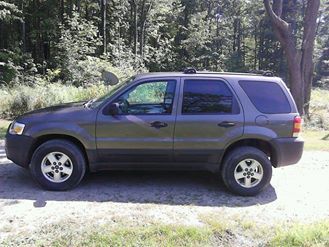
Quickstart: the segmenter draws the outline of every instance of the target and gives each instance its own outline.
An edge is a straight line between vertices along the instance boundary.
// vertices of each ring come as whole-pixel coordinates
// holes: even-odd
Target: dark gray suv
[[[272,174],[272,168],[298,163],[303,151],[303,142],[298,136],[301,126],[301,120],[292,96],[282,80],[276,77],[250,74],[199,72],[190,69],[184,72],[139,74],[116,87],[105,96],[88,102],[64,104],[30,112],[19,117],[10,125],[6,138],[6,149],[7,157],[20,166],[29,168],[34,179],[45,188],[51,190],[66,190],[78,185],[87,170],[93,172],[103,170],[144,169],[187,170],[207,170],[220,174],[225,184],[232,192],[242,195],[255,195],[269,184]]]

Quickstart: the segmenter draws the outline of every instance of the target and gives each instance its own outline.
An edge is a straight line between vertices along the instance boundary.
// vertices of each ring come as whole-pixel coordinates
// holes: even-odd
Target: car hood
[[[22,122],[47,121],[55,120],[57,121],[64,120],[68,118],[70,119],[74,119],[80,115],[81,117],[81,112],[88,111],[90,111],[90,109],[84,106],[85,101],[83,102],[76,102],[57,105],[44,108],[28,112],[18,117],[17,120]]]

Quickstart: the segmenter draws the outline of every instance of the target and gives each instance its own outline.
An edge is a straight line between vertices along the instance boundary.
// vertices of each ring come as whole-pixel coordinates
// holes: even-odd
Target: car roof
[[[225,72],[214,72],[202,71],[198,71],[195,73],[173,72],[157,72],[145,73],[137,74],[134,79],[146,79],[164,77],[196,77],[194,78],[203,77],[208,77],[217,78],[215,77],[224,78],[234,78],[239,80],[254,79],[252,80],[263,81],[269,81],[269,78],[271,81],[275,81],[280,78],[272,76],[266,76],[258,74],[252,73],[247,73]]]

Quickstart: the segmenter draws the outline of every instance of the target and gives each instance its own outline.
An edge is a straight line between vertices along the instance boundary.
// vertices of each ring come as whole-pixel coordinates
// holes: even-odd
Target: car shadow
[[[232,207],[244,207],[259,204],[266,204],[276,200],[277,196],[274,188],[270,184],[263,192],[256,196],[252,197],[243,197],[234,195],[227,191],[222,181],[214,174],[206,172],[140,172],[114,171],[93,173],[87,174],[78,187],[70,191],[60,192],[45,191],[38,186],[32,179],[28,170],[19,167],[11,163],[0,164],[0,199],[23,200],[34,200],[34,207],[44,207],[48,201],[77,201],[100,202],[141,203],[163,204],[170,205],[191,205],[217,207],[223,206]]]

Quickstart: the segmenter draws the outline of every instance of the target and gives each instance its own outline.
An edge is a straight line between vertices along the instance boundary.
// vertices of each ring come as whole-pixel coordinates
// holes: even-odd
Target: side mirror
[[[115,74],[104,70],[102,73],[102,80],[104,81],[105,85],[115,85],[119,83],[119,79],[118,78]]]
[[[109,107],[108,109],[108,113],[112,115],[112,116],[120,114],[119,113],[119,108],[120,110],[119,105],[119,103],[112,103]]]

